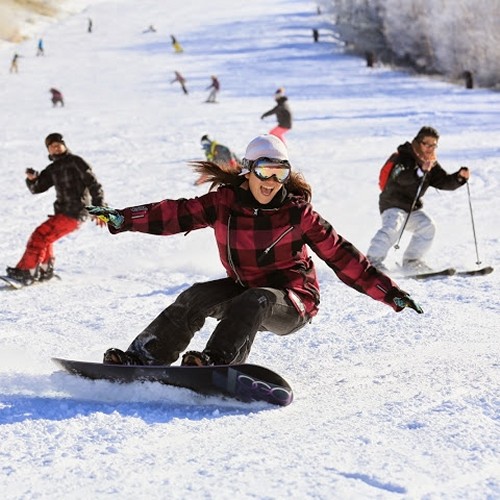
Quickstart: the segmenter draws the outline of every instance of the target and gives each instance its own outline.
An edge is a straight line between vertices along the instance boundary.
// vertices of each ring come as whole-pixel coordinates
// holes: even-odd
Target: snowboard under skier
[[[380,272],[350,243],[337,233],[311,206],[311,188],[302,176],[292,169],[285,144],[275,136],[266,135],[255,138],[247,145],[242,171],[225,171],[212,162],[195,162],[197,172],[206,174],[213,187],[205,195],[189,199],[166,200],[118,210],[105,207],[88,207],[89,214],[103,218],[112,234],[131,231],[162,235],[171,235],[208,227],[214,230],[221,262],[227,274],[225,278],[194,284],[185,290],[136,337],[125,351],[115,348],[108,349],[104,355],[104,363],[130,365],[170,365],[176,361],[208,317],[217,319],[218,323],[203,351],[189,351],[182,356],[182,364],[190,366],[227,365],[246,362],[258,331],[269,331],[279,335],[288,335],[302,329],[318,312],[320,293],[314,264],[308,253],[307,245],[333,270],[339,279],[352,288],[399,311],[407,306],[422,314],[422,308],[389,277]]]
[[[29,285],[36,281],[43,281],[51,279],[54,274],[54,266],[55,258],[53,246],[54,242],[79,228],[82,222],[89,217],[84,207],[90,203],[105,204],[103,190],[89,164],[80,157],[73,154],[67,149],[63,136],[59,133],[51,133],[46,137],[45,142],[52,163],[39,173],[31,168],[26,169],[26,184],[32,194],[42,193],[54,186],[56,193],[56,200],[54,204],[54,213],[33,232],[29,239],[23,256],[15,267],[7,267],[7,276],[20,282],[25,285]],[[104,225],[100,219],[93,217],[98,225]]]

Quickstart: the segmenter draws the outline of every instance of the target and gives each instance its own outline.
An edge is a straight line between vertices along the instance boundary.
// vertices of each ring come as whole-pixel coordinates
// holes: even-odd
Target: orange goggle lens
[[[268,180],[274,176],[278,182],[283,183],[287,180],[290,175],[290,167],[282,164],[265,161],[261,161],[257,160],[252,167],[252,171],[259,179],[264,180]]]

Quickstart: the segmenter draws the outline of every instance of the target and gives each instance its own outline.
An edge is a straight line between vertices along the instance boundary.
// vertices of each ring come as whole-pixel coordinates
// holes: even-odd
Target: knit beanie
[[[62,144],[65,145],[62,134],[58,133],[51,133],[46,137],[45,142],[46,147],[48,148],[50,144],[57,142]]]

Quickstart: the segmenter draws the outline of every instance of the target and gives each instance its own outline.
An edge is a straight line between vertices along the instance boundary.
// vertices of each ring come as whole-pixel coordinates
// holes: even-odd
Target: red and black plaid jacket
[[[168,235],[208,227],[213,227],[221,261],[229,277],[246,287],[270,287],[287,290],[300,298],[297,308],[311,317],[316,314],[320,296],[314,264],[307,251],[307,245],[335,272],[339,279],[356,290],[391,306],[397,311],[402,310],[393,303],[393,297],[405,295],[390,278],[376,271],[365,257],[350,243],[336,233],[332,226],[313,210],[312,206],[301,197],[288,195],[278,208],[254,208],[243,203],[237,193],[243,189],[226,186],[202,196],[190,199],[168,200],[119,210],[125,219],[121,229],[109,228],[112,233],[131,231],[162,235]]]

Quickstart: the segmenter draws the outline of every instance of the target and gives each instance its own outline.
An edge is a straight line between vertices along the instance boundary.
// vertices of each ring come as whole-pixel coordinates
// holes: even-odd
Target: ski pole
[[[394,247],[396,250],[400,248],[399,244],[407,224],[409,220],[409,218],[417,202],[423,187],[423,185],[427,175],[427,172],[425,172],[418,187],[416,194],[413,200],[412,204],[402,228],[397,241]]]
[[[472,205],[471,200],[470,189],[468,181],[466,184],[467,186],[467,190],[469,207],[472,225],[473,234],[477,259],[476,264],[479,265],[481,264],[481,261],[479,257],[477,240],[474,221]]]

